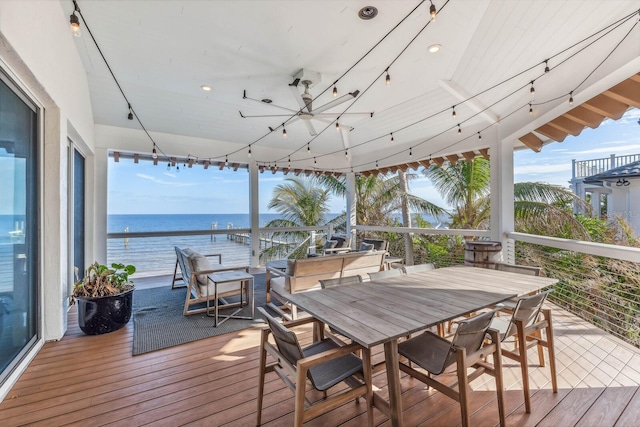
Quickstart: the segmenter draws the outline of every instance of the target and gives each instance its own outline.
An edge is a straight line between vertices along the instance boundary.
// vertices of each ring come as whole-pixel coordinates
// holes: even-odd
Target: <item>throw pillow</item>
[[[347,242],[345,238],[340,236],[333,236],[329,239],[337,242],[335,248],[343,248],[347,246]]]
[[[190,250],[191,253],[188,255],[189,261],[194,272],[200,271],[211,270],[212,268],[210,264],[208,259],[203,255],[197,252]],[[197,275],[197,279],[200,284],[205,286],[208,282],[208,278],[206,274]],[[185,253],[187,252],[185,249]]]
[[[365,252],[373,251],[374,249],[374,244],[372,243],[364,243],[364,242],[360,244],[359,250],[360,252],[367,251]]]
[[[332,249],[337,247],[338,241],[336,240],[327,240],[324,245],[323,248],[323,250],[328,249]]]

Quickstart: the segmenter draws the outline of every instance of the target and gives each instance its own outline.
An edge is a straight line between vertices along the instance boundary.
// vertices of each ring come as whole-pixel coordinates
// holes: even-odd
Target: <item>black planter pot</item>
[[[94,298],[78,298],[78,321],[80,329],[86,334],[91,335],[95,335],[109,333],[118,330],[127,324],[131,317],[132,308],[133,288],[120,294],[110,296]]]

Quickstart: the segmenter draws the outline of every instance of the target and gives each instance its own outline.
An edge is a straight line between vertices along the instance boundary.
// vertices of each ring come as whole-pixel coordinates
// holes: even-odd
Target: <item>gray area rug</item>
[[[184,304],[186,296],[186,288],[174,289],[168,286],[147,289],[135,290],[133,297],[133,318],[134,322],[133,355],[137,355],[202,339],[248,328],[255,325],[264,323],[256,309],[255,314],[256,320],[229,319],[217,327],[213,326],[213,318],[208,316],[204,313],[187,316],[183,315]],[[265,274],[254,274],[255,280],[255,307],[266,306],[266,295]],[[247,305],[238,315],[250,316],[250,309]],[[232,310],[220,310],[221,314],[228,313]],[[235,300],[230,297],[229,302],[238,301],[234,296]]]

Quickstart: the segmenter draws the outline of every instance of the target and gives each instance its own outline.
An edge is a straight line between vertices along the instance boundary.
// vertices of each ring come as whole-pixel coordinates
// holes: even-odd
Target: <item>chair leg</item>
[[[544,340],[542,340],[542,333],[539,329],[534,335],[535,338],[537,342],[537,349],[539,361],[539,365],[542,367],[546,366],[545,365],[544,352],[543,346],[539,343]]]
[[[259,383],[257,405],[257,418],[256,425],[259,426],[261,425],[261,414],[263,402],[264,389],[266,369],[266,362],[267,354],[265,346],[268,338],[269,329],[263,330],[261,335],[260,354],[259,379]]]
[[[522,322],[517,322],[516,324],[518,329],[517,336],[519,360],[521,367],[523,386],[524,397],[525,403],[525,409],[526,413],[531,413],[530,388],[528,374],[528,365],[526,341],[526,337],[523,326]]]
[[[296,373],[295,398],[294,425],[296,427],[302,427],[304,420],[305,399],[306,379],[306,370],[299,368]]]
[[[556,368],[555,347],[553,330],[551,310],[543,309],[543,314],[547,321],[548,326],[547,326],[545,331],[546,337],[549,360],[550,371],[551,375],[552,387],[554,393],[558,393],[557,376]]]
[[[457,367],[458,389],[458,398],[460,406],[463,427],[470,427],[469,410],[469,405],[468,396],[469,386],[467,374],[466,357],[466,351],[462,347],[457,353]]]
[[[491,338],[496,347],[493,353],[493,374],[495,379],[500,425],[504,427],[506,423],[504,405],[504,385],[502,371],[502,359],[500,339],[497,331],[490,331]]]

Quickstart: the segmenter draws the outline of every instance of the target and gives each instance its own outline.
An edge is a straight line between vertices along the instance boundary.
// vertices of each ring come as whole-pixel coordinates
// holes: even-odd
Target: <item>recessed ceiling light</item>
[[[377,8],[373,6],[365,6],[359,10],[358,15],[361,19],[365,20],[369,20],[372,19],[377,16],[378,12]]]
[[[441,45],[439,44],[433,44],[428,47],[428,51],[431,53],[437,53],[441,49]]]
[[[212,89],[212,87],[208,85],[201,85],[201,89],[204,91],[211,91]]]

